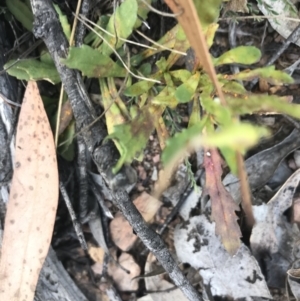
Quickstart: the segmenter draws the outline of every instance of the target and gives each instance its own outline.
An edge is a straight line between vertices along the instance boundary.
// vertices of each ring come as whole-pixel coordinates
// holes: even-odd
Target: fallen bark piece
[[[287,219],[286,213],[288,209],[292,207],[293,203],[293,197],[300,183],[300,169],[298,169],[285,183],[268,203],[257,206],[253,206],[253,210],[256,222],[252,230],[250,241],[251,248],[254,255],[264,268],[268,285],[277,288],[284,288],[288,271],[291,267],[291,263],[298,262],[294,260],[299,258],[300,251],[299,244],[300,232],[298,226]],[[297,210],[299,208],[293,208]]]
[[[262,13],[266,16],[271,16],[268,21],[275,30],[284,38],[288,38],[295,28],[297,27],[298,23],[292,20],[287,19],[290,18],[298,19],[298,12],[296,7],[294,3],[298,1],[292,1],[278,0],[275,2],[271,0],[265,0],[262,2],[258,3],[258,7]],[[279,13],[280,17],[276,18],[271,18]],[[293,42],[299,46],[300,46],[299,40]]]
[[[221,298],[237,300],[243,299],[252,300],[259,297],[262,298],[272,299],[263,275],[257,262],[243,242],[233,257],[225,249],[220,239],[215,233],[215,223],[211,222],[205,215],[199,215],[191,218],[180,225],[177,226],[174,232],[174,243],[178,259],[183,263],[189,263],[194,269],[198,270],[203,282],[207,294],[211,294],[212,298]]]
[[[58,174],[54,142],[51,130],[36,83],[29,81],[24,98],[18,122],[16,141],[15,166],[5,222],[0,267],[0,277],[1,283],[0,300],[21,301],[30,301],[34,299],[34,294],[40,272],[49,249],[55,218],[58,200]]]

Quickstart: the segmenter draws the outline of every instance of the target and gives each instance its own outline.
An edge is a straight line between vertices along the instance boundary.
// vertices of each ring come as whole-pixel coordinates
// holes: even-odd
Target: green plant
[[[142,51],[128,59],[128,52],[123,50],[123,46],[132,33],[141,25],[140,17],[146,20],[149,9],[142,0],[124,0],[112,16],[101,16],[96,24],[84,19],[80,19],[91,29],[84,41],[90,45],[84,45],[80,48],[70,47],[68,57],[60,61],[70,68],[79,69],[85,77],[98,78],[104,106],[109,139],[113,139],[120,153],[120,158],[113,170],[117,173],[124,163],[129,163],[141,155],[151,133],[156,130],[163,150],[162,161],[165,166],[172,166],[198,148],[203,147],[220,149],[233,173],[237,174],[236,151],[243,153],[263,136],[269,135],[267,129],[240,121],[238,117],[248,114],[270,111],[287,114],[294,117],[300,118],[300,106],[286,102],[284,98],[273,95],[254,94],[246,90],[239,81],[251,81],[256,78],[261,78],[272,84],[290,84],[294,80],[282,71],[275,70],[273,66],[261,68],[247,69],[235,74],[217,74],[222,93],[225,97],[226,103],[221,104],[217,90],[210,77],[203,67],[206,62],[197,59],[189,49],[188,35],[179,24],[175,26],[149,48]],[[55,84],[59,81],[53,62],[29,59],[18,62],[14,60],[7,63],[8,73],[22,79],[47,80]],[[218,25],[216,21],[219,15],[221,0],[208,1],[194,0],[195,6],[202,25],[208,47],[212,46]],[[215,67],[237,63],[251,66],[261,59],[261,50],[251,46],[240,46],[227,51],[217,58],[209,58]],[[179,132],[173,117],[166,122],[165,116],[170,117],[179,104],[193,103],[188,128]],[[124,95],[134,100],[135,113],[131,114],[130,110],[122,100],[116,88],[114,78],[124,78]],[[148,58],[167,49],[170,53],[157,60],[153,73],[147,61]],[[174,65],[182,55],[187,55],[186,62],[189,68],[175,68]],[[61,11],[57,7],[57,11],[61,18],[65,35],[69,36],[69,27]],[[213,150],[213,161],[220,166],[220,161]],[[230,205],[226,210],[232,212],[236,206]],[[220,178],[220,167],[213,172]],[[219,178],[216,183],[224,194]],[[48,64],[48,73],[43,68],[44,64]],[[210,186],[212,195],[214,185],[211,181]],[[220,233],[223,239],[228,233]],[[168,127],[171,123],[171,130],[168,134]]]

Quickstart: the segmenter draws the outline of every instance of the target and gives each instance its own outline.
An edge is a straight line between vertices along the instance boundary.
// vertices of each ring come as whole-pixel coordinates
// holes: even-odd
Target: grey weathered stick
[[[81,130],[93,122],[96,117],[96,114],[92,107],[88,94],[84,86],[80,73],[76,70],[72,70],[60,63],[60,58],[65,58],[67,57],[69,45],[67,40],[62,31],[61,25],[52,4],[49,0],[44,1],[40,0],[31,0],[32,9],[35,17],[33,31],[34,35],[38,38],[42,38],[54,60],[57,69],[60,75],[64,88],[70,99],[77,127]],[[107,134],[104,127],[99,126],[100,122],[98,122],[95,126],[86,131],[84,137],[85,142],[91,153],[96,143],[102,141]]]
[[[78,128],[84,128],[91,124],[96,117],[93,108],[91,107],[88,95],[79,72],[75,70],[71,70],[61,64],[60,59],[67,57],[68,47],[68,43],[64,35],[56,13],[49,0],[31,0],[35,20],[33,30],[35,37],[43,39],[54,61],[71,104],[76,122]],[[129,198],[128,194],[123,190],[118,190],[115,194],[115,198],[116,204],[128,220],[145,245],[150,249],[160,262],[175,283],[191,301],[203,300],[178,267],[159,235],[152,230],[148,228],[145,222]],[[113,176],[111,170],[117,160],[117,152],[114,145],[111,141],[94,149],[95,147],[102,142],[107,133],[105,127],[102,123],[98,122],[89,127],[89,130],[84,132],[83,137],[88,149],[92,155],[99,170],[106,180],[110,187],[125,187],[135,179],[130,167],[124,167],[118,175]]]
[[[60,262],[57,257],[54,250],[50,247],[47,257],[42,270],[40,276],[36,291],[35,297],[34,301],[43,301],[47,300],[60,301],[89,301],[82,293],[78,288]]]
[[[81,22],[80,21],[77,25],[75,35],[75,45],[77,46],[81,46],[83,43],[84,38],[86,30],[86,29],[85,25]],[[80,11],[80,15],[86,17],[87,17],[89,12],[90,6],[90,0],[83,0],[81,6]]]
[[[252,156],[245,161],[245,166],[248,177],[249,185],[252,190],[258,189],[264,186],[272,176],[282,160],[291,153],[291,152],[300,147],[300,132],[296,129],[294,129],[291,134],[282,141],[274,146],[270,148],[264,150]],[[224,178],[223,183],[230,192],[234,200],[239,204],[241,199],[241,194],[239,185],[239,181],[234,175],[230,173]]]

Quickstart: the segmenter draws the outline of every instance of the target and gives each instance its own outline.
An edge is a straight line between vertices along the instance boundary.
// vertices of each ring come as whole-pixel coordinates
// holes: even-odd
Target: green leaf
[[[223,54],[218,58],[213,59],[213,62],[215,66],[219,66],[219,65],[236,63],[245,64],[247,65],[252,64],[258,62],[261,56],[261,53],[259,49],[253,46],[240,46],[226,52]]]
[[[40,61],[44,63],[54,65],[53,59],[52,58],[50,54],[46,48],[44,49],[42,49],[40,53]]]
[[[129,87],[124,91],[124,95],[132,97],[141,95],[142,94],[149,91],[153,86],[154,86],[155,82],[145,81],[147,80],[142,80],[138,82]]]
[[[118,106],[118,102],[123,102],[119,97],[113,99],[112,95],[117,94],[117,90],[116,92],[113,78],[108,78],[108,83],[111,87],[111,91],[108,87],[106,83],[106,79],[102,78],[99,81],[102,98],[102,101],[105,113],[105,117],[108,134],[113,134],[116,126],[124,123],[129,120],[126,117],[130,114],[127,112],[123,116],[121,108]],[[123,148],[119,145],[118,141],[114,141],[121,155]],[[125,109],[126,111],[126,106]],[[124,107],[124,103],[123,104]]]
[[[173,48],[175,44],[177,32],[181,29],[180,28],[179,24],[177,24],[170,30],[160,39],[157,42],[157,44],[164,45],[164,46],[169,48]],[[155,54],[165,50],[165,48],[158,47],[157,45],[151,45],[156,49],[147,49],[140,53],[131,57],[131,64],[132,66],[136,66],[140,64],[142,60],[143,60]]]
[[[264,79],[269,82],[269,83],[274,85],[287,84],[291,84],[294,82],[293,78],[284,72],[279,70],[275,70],[275,66],[269,66],[267,67],[259,68],[252,70],[245,70],[239,73],[233,75],[229,75],[228,74],[227,79],[231,80],[232,79],[248,81],[252,81],[254,79],[258,77]]]
[[[169,71],[170,75],[176,79],[182,81],[180,82],[184,82],[188,80],[191,76],[192,75],[190,71],[183,69],[178,69],[180,70]]]
[[[182,27],[180,25],[176,34],[175,39],[175,43],[173,47],[171,47],[175,50],[180,51],[186,53],[186,52],[190,46],[189,40],[188,40],[184,31]],[[167,69],[170,69],[178,60],[182,55],[174,52],[171,52],[168,57],[167,62]]]
[[[25,5],[31,10],[31,4],[30,0],[24,0]]]
[[[219,16],[220,12],[220,7],[222,3],[222,0],[212,0],[208,1],[204,0],[194,0],[194,4],[202,26],[203,30],[206,31],[207,27],[212,23],[216,22]]]
[[[162,162],[165,166],[179,156],[180,157],[182,153],[184,154],[189,151],[186,147],[189,142],[193,137],[201,135],[203,129],[206,124],[207,120],[207,117],[204,117],[200,122],[187,129],[185,129],[180,133],[175,134],[172,138],[168,139],[166,143],[166,146],[162,153]]]
[[[233,114],[239,115],[250,114],[257,112],[274,112],[286,114],[298,119],[300,119],[300,105],[288,103],[278,96],[272,95],[257,95],[248,95],[243,97],[239,97],[225,96],[228,105]]]
[[[153,97],[152,102],[154,104],[162,105],[167,106],[171,108],[175,108],[178,104],[178,101],[175,96],[175,91],[176,91],[174,86],[171,86],[167,85],[167,86],[163,88],[163,89],[157,96]]]
[[[152,69],[152,67],[150,63],[145,63],[139,67],[139,71],[144,75],[142,76],[150,76]]]
[[[146,146],[150,135],[155,128],[155,124],[161,115],[163,110],[163,108],[155,106],[144,106],[141,111],[133,120],[128,123],[121,125],[115,126],[113,133],[106,138],[109,139],[114,139],[118,141],[118,143],[122,149],[121,152],[121,156],[113,170],[114,173],[117,173],[124,163],[131,163],[134,158],[139,156],[139,155]]]
[[[34,20],[32,12],[28,7],[28,6],[19,0],[6,0],[6,5],[9,10],[14,16],[28,31],[32,32],[33,20]]]
[[[102,79],[99,79],[100,88],[102,99],[103,107],[104,107],[106,123],[108,134],[112,134],[116,125],[122,124],[126,122],[126,118],[122,114],[121,110],[115,102],[111,95],[107,85],[105,79],[101,78]]]
[[[150,10],[148,6],[144,3],[147,2],[149,4],[151,4],[151,0],[145,0],[145,2],[141,0],[138,0],[138,9],[137,13],[139,17],[136,21],[134,26],[134,30],[135,29],[141,26],[142,22],[142,20],[146,20],[149,12]]]
[[[167,145],[162,154],[162,162],[166,165],[175,162],[189,154],[203,147],[215,147],[222,148],[226,147],[236,151],[243,152],[257,143],[261,137],[269,135],[267,129],[260,127],[256,127],[252,125],[244,123],[234,123],[221,129],[220,131],[211,133],[205,136],[201,134],[202,130],[206,124],[208,120],[206,116],[200,123],[182,131],[180,134],[176,134],[174,137],[167,141]]]
[[[167,62],[165,58],[166,57],[162,57],[157,61],[155,62],[157,63],[155,63],[157,67],[158,67],[161,72],[163,72],[167,71],[167,66],[168,68]]]
[[[219,147],[220,150],[225,159],[225,160],[229,167],[232,174],[237,175],[238,173],[238,169],[236,155],[236,151],[227,147]]]
[[[110,33],[114,35],[113,37],[107,34],[104,34],[103,37],[107,42],[103,42],[99,49],[101,53],[108,56],[113,53],[112,49],[117,49],[121,47],[125,42],[119,39],[118,37],[126,39],[130,36],[132,32],[137,19],[137,14],[138,8],[136,0],[125,0],[116,10],[114,14],[111,16],[106,29]],[[116,34],[117,38],[115,37]]]
[[[200,73],[198,72],[197,72],[193,75],[186,81],[176,89],[175,96],[179,103],[185,103],[190,101],[195,93],[198,86],[200,77]]]
[[[68,57],[65,59],[61,59],[61,62],[70,68],[79,70],[86,76],[90,78],[95,77],[95,78],[106,77],[126,77],[126,70],[114,62],[110,57],[99,52],[86,45],[82,45],[80,48],[76,47],[70,47]]]
[[[67,18],[66,15],[64,15],[59,7],[59,6],[54,4],[54,7],[59,17],[60,22],[64,33],[69,42],[71,34],[71,29]]]
[[[194,97],[192,112],[189,119],[189,123],[188,126],[189,128],[195,125],[201,121],[201,108],[200,104],[199,97]]]
[[[219,28],[219,24],[215,23],[213,23],[209,25],[207,29],[206,36],[207,45],[209,49],[210,49],[213,44],[214,38],[218,28]]]
[[[102,38],[96,33],[100,33],[101,37],[103,35],[103,31],[98,27],[105,28],[106,28],[109,20],[109,17],[105,15],[101,15],[103,16],[100,16],[97,22],[93,27],[94,30],[89,32],[84,39],[84,44],[88,44],[92,43],[92,48],[97,48],[100,44],[102,42]]]
[[[14,76],[21,80],[25,80],[27,81],[32,80],[36,81],[40,80],[44,80],[48,81],[53,84],[56,84],[60,82],[60,78],[54,64],[51,64],[40,61],[33,59],[24,59],[19,61],[17,60],[12,60],[6,63],[4,67],[9,75]]]
[[[220,80],[225,84],[222,86],[222,90],[226,93],[231,93],[236,94],[247,95],[248,93],[244,86],[237,82],[232,80],[228,81],[229,80]]]
[[[232,116],[230,111],[228,107],[221,105],[218,98],[214,99],[213,100],[209,93],[203,92],[200,97],[203,108],[207,113],[211,114],[216,122],[220,125],[227,125],[231,124],[232,120]]]
[[[246,123],[233,123],[228,126],[223,128],[219,131],[209,135],[203,137],[203,144],[209,147],[217,147],[219,148],[224,147],[228,147],[239,152],[244,153],[248,149],[253,146],[258,142],[260,138],[267,136],[269,133],[267,129],[263,127],[254,126],[250,124]],[[194,145],[196,146],[198,145],[197,138]]]

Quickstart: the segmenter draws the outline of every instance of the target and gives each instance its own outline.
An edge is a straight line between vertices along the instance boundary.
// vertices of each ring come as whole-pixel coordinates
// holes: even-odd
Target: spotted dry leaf
[[[15,165],[5,223],[0,266],[0,300],[21,301],[30,301],[34,299],[34,294],[40,271],[47,255],[52,235],[58,200],[58,176],[55,147],[51,130],[36,83],[31,81],[28,84],[23,101],[18,123],[16,141]]]
[[[206,174],[206,184],[205,189],[207,194],[209,194],[211,201],[212,213],[212,217],[216,224],[216,234],[220,236],[225,249],[232,255],[234,255],[240,246],[241,231],[237,223],[237,217],[235,213],[239,208],[234,201],[231,195],[225,188],[221,180],[222,171],[220,155],[216,149],[210,149],[204,157],[204,163]]]

